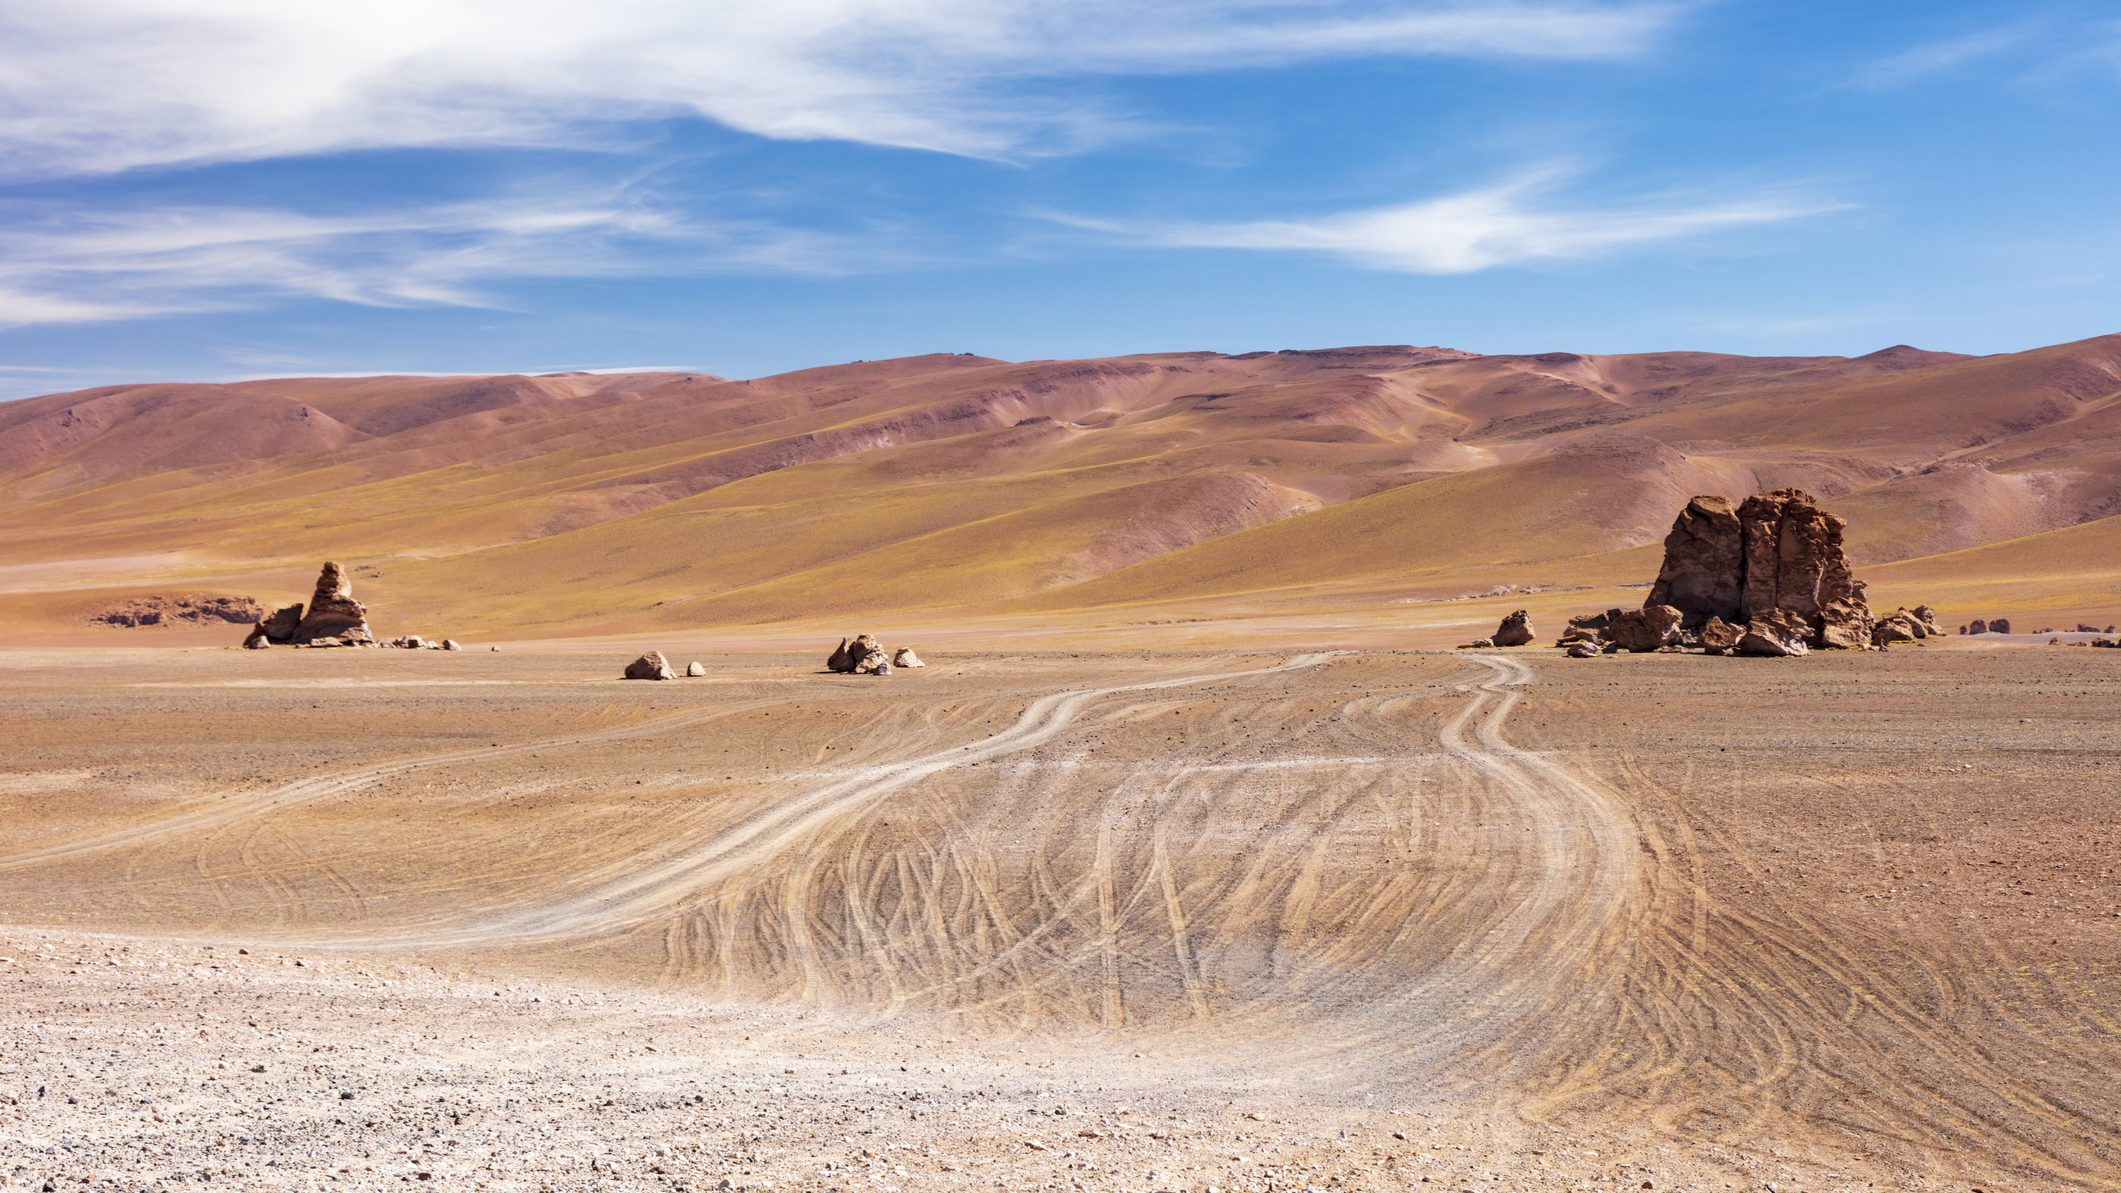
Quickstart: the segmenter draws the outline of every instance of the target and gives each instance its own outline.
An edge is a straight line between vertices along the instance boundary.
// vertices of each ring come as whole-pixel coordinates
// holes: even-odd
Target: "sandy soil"
[[[622,684],[618,646],[452,653],[129,649],[0,652],[0,1177],[15,1187],[395,1187],[411,1182],[506,1188],[2054,1188],[2121,1187],[2121,857],[2112,828],[2121,794],[2121,652],[1954,644],[1787,661],[1311,650],[937,652],[929,669],[878,680],[816,674],[811,655],[710,655],[707,680]]]

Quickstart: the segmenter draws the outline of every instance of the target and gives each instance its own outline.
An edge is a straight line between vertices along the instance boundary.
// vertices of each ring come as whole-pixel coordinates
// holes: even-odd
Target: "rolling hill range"
[[[1498,356],[1405,346],[1015,363],[963,355],[862,362],[745,381],[689,374],[338,378],[109,387],[0,404],[0,625],[13,640],[118,633],[88,624],[99,608],[146,594],[243,594],[269,602],[302,599],[321,559],[346,560],[378,630],[521,638],[660,632],[682,627],[838,626],[862,615],[932,623],[984,619],[1102,625],[1336,613],[1380,617],[1432,645],[1502,604],[1571,610],[1639,600],[1669,521],[1689,495],[1802,485],[1850,520],[1850,550],[1878,605],[1931,601],[1951,620],[1999,613],[2054,622],[2121,619],[2121,335],[1978,359],[1897,347],[1860,357],[1754,358],[1696,353]]]

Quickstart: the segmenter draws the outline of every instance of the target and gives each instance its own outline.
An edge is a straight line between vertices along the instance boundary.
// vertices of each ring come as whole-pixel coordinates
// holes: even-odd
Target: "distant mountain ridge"
[[[1977,578],[1981,551],[2005,546],[2021,574],[2044,536],[2068,536],[2056,575],[2090,542],[2121,541],[2121,335],[1976,358],[1896,346],[1859,357],[1754,358],[1704,353],[1479,355],[1446,348],[1383,346],[1223,355],[1201,352],[1021,364],[959,354],[852,363],[745,381],[682,373],[330,378],[105,387],[0,404],[0,620],[66,616],[53,592],[217,585],[269,595],[329,556],[360,564],[384,600],[416,601],[453,625],[537,633],[609,632],[669,624],[746,624],[895,611],[967,615],[1221,600],[1280,606],[1479,592],[1500,583],[1623,583],[1687,496],[1801,485],[1849,519],[1852,556],[1873,568],[1964,551]]]

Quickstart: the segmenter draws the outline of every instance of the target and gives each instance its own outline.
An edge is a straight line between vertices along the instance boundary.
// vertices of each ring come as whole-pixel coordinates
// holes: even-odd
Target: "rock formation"
[[[1720,655],[1729,653],[1735,649],[1743,636],[1744,630],[1727,622],[1719,616],[1713,616],[1698,630],[1698,640],[1706,653]]]
[[[911,669],[924,668],[926,665],[911,647],[902,647],[895,652],[891,661],[894,667]]]
[[[686,669],[685,676],[693,678],[706,676],[706,669],[701,662],[694,660],[689,663]]]
[[[1690,629],[1714,616],[1743,621],[1746,567],[1745,534],[1741,520],[1727,499],[1717,496],[1695,496],[1682,511],[1664,541],[1665,558],[1645,604],[1677,607]]]
[[[1519,610],[1511,613],[1502,620],[1492,638],[1493,646],[1510,647],[1526,645],[1534,641],[1535,635],[1529,623],[1527,610]]]
[[[1988,626],[1988,632],[1999,634],[2008,634],[2012,632],[2010,621],[2006,618],[1996,618],[1989,621]]]
[[[1978,635],[1988,633],[1990,628],[1985,620],[1977,618],[1971,621],[1968,626],[1964,628],[1963,632],[1972,635]]]
[[[847,673],[853,670],[853,661],[849,648],[849,639],[843,637],[838,646],[827,659],[826,668],[834,673]]]
[[[1789,627],[1787,620],[1762,625],[1755,634],[1751,622],[1781,612],[1802,626],[1805,645],[1863,650],[1871,645],[1873,624],[1861,583],[1852,576],[1842,547],[1844,521],[1819,509],[1811,495],[1794,488],[1751,495],[1734,510],[1726,499],[1712,496],[1695,497],[1680,514],[1665,541],[1665,557],[1644,607],[1676,609],[1684,629],[1697,630],[1715,618],[1762,641],[1782,641]],[[1635,641],[1644,627],[1632,621],[1622,632]],[[1620,642],[1609,625],[1605,636]]]
[[[1787,610],[1775,609],[1749,620],[1735,648],[1737,654],[1773,657],[1800,656],[1809,652],[1808,639],[1813,630],[1804,618]]]
[[[372,645],[375,640],[367,624],[365,606],[353,598],[346,572],[338,562],[327,562],[322,569],[306,613],[302,615],[293,637],[294,642],[304,645]]]
[[[1654,603],[1638,610],[1615,611],[1609,615],[1609,622],[1604,631],[1605,638],[1620,649],[1635,653],[1646,653],[1680,643],[1683,614],[1677,607]]]
[[[625,667],[624,678],[630,680],[669,680],[677,678],[664,655],[659,652],[650,651]]]
[[[1621,611],[1614,609],[1605,612],[1579,615],[1571,618],[1555,645],[1565,647],[1577,642],[1598,642],[1602,640],[1603,632],[1610,622]]]
[[[305,608],[303,604],[297,603],[279,609],[259,622],[254,632],[262,632],[265,638],[273,644],[286,644],[294,642]]]
[[[457,651],[461,649],[460,643],[453,639],[444,639],[441,644],[441,649],[445,651]]]
[[[95,614],[89,620],[99,624],[129,628],[191,624],[234,623],[257,623],[266,612],[259,602],[250,597],[153,594],[135,598]]]
[[[849,671],[858,674],[875,674],[880,667],[889,667],[889,657],[883,646],[868,633],[860,633],[848,644],[847,651],[851,664]]]

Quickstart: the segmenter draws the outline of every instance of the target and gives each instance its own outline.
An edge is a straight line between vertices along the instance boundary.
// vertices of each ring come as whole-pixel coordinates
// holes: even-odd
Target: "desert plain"
[[[1570,660],[1548,645],[1567,614],[1642,603],[1663,532],[1686,497],[1804,483],[1849,520],[1850,555],[1879,609],[1932,601],[1946,623],[2008,614],[2020,629],[2116,620],[2117,343],[2111,339],[2001,358],[1485,358],[1424,348],[1030,365],[930,357],[748,383],[686,377],[324,381],[92,391],[0,407],[0,694],[0,1177],[10,1188],[1033,1189],[2077,1189],[2121,1186],[2121,653],[1988,633],[1775,660],[1648,652]],[[245,627],[211,620],[117,628],[108,615],[185,595],[296,598],[322,558],[344,558],[380,632],[460,636],[463,651],[237,649]],[[878,678],[827,672],[832,642],[855,629],[919,648],[929,666]],[[1453,650],[1519,607],[1540,627],[1535,646]],[[650,647],[705,676],[629,683],[619,669]]]

